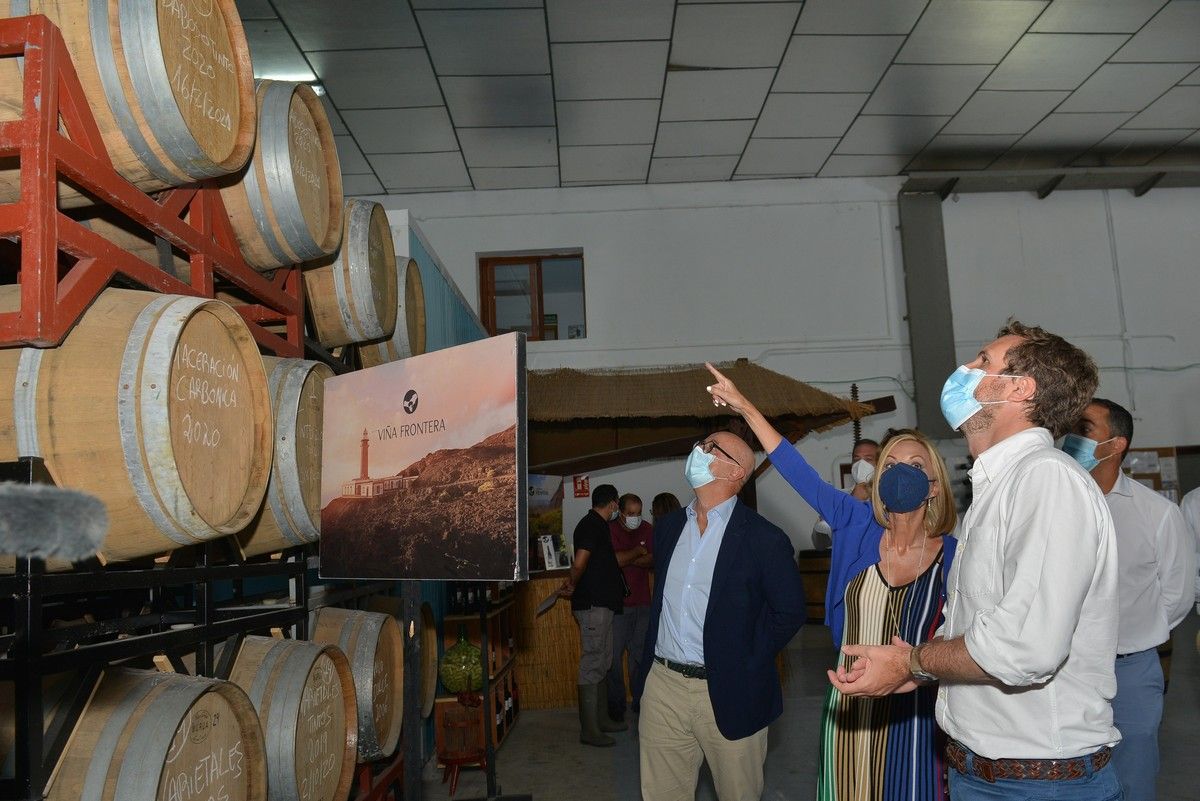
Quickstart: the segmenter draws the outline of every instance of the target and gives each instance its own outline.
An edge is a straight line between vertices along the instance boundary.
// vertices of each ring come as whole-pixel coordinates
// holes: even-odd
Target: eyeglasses
[[[693,447],[701,449],[706,454],[711,454],[714,449],[722,454],[731,462],[739,467],[742,467],[740,463],[726,451],[718,445],[715,441],[709,440],[704,440],[695,442]]]

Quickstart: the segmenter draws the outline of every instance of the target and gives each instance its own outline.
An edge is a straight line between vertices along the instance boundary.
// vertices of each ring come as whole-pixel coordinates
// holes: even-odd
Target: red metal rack
[[[237,306],[259,344],[280,356],[303,356],[304,287],[298,267],[280,268],[271,279],[251,269],[241,256],[218,190],[211,186],[188,186],[148,196],[115,172],[59,30],[43,14],[0,20],[0,57],[24,56],[23,117],[0,123],[0,158],[19,157],[21,190],[18,202],[0,204],[0,237],[20,236],[20,309],[0,313],[0,346],[25,345],[47,347],[59,344],[93,300],[115,275],[122,275],[151,290],[213,298],[217,276],[249,294],[254,302]],[[190,285],[129,253],[62,213],[57,206],[57,185],[65,179],[186,253],[191,263]],[[78,260],[68,269],[60,268],[60,252]],[[285,338],[266,330],[268,324],[285,325]],[[71,138],[59,131],[60,117]]]

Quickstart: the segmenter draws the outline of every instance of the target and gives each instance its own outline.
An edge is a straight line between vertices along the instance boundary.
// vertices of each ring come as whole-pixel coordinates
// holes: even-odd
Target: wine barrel
[[[397,291],[396,258],[389,224],[382,205],[352,197],[344,205],[342,245],[333,258],[303,272],[306,293],[318,339],[327,348],[391,336],[397,321]]]
[[[831,552],[827,550],[801,550],[798,555],[798,568],[803,580],[807,618],[810,623],[823,624],[825,617],[825,598],[829,579]]]
[[[147,2],[143,0],[0,0],[0,18],[45,13],[60,29],[115,170],[146,192],[237,172],[246,164],[254,143],[256,113],[250,54],[234,0]],[[0,59],[0,121],[23,116],[23,59],[5,58]],[[19,196],[19,176],[14,159],[0,164],[0,202],[11,202]],[[92,201],[60,182],[60,203],[65,206],[89,205]]]
[[[348,797],[355,762],[357,738],[355,690],[347,658],[338,648],[314,643],[251,636],[244,639],[229,679],[245,689],[262,721],[265,739],[269,794],[271,801],[341,801]]]
[[[275,425],[274,454],[264,507],[253,522],[236,537],[245,557],[262,554],[317,541],[320,533],[320,499],[324,382],[334,372],[321,362],[264,357]]]
[[[401,632],[395,618],[387,614],[327,607],[314,612],[310,617],[309,628],[312,642],[338,646],[350,661],[356,694],[358,715],[358,761],[365,762],[392,756],[397,746],[403,721],[403,644]]]
[[[370,367],[425,353],[426,349],[426,319],[423,287],[419,266],[414,259],[401,259],[397,267],[397,319],[393,335],[380,341],[358,345],[360,359],[363,367]]]
[[[439,640],[438,631],[432,608],[429,603],[423,603],[420,610],[421,618],[421,642],[420,647],[421,669],[421,687],[422,717],[427,718],[432,714],[438,686],[438,648]]]
[[[78,722],[50,782],[47,795],[48,801],[174,801],[185,798],[218,798],[233,801],[265,801],[268,795],[263,733],[253,707],[243,690],[228,682],[175,674],[112,667],[105,673]]]
[[[254,269],[267,270],[317,259],[332,253],[341,242],[343,194],[339,163],[328,118],[318,96],[308,84],[263,80],[257,82],[256,94],[259,122],[253,158],[242,172],[219,182],[224,204],[244,258]]]
[[[207,299],[110,288],[101,293],[58,349],[16,348],[0,349],[0,461],[40,455],[57,485],[92,493],[104,502],[111,527],[101,549],[102,558],[119,560],[154,554],[232,534],[247,526],[261,505],[269,478],[272,419],[267,381],[258,349],[242,318],[225,303]],[[19,286],[0,286],[0,311],[13,310],[19,303]]]

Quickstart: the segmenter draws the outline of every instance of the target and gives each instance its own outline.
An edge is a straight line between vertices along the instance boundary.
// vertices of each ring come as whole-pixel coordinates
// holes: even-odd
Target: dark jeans
[[[626,708],[626,689],[622,667],[622,656],[628,649],[629,657],[629,673],[631,677],[636,676],[643,657],[644,644],[648,625],[650,608],[646,606],[624,607],[623,614],[615,616],[613,620],[612,663],[607,675],[608,691],[608,703],[610,715],[616,717],[623,715]]]

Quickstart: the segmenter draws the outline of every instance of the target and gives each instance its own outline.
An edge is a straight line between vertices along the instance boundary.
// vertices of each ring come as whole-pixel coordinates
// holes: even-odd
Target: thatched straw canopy
[[[739,429],[741,420],[726,407],[714,407],[706,388],[714,380],[702,364],[625,370],[582,370],[560,369],[528,372],[528,418],[530,425],[530,465],[569,472],[685,454],[695,439],[720,428]],[[716,365],[790,440],[812,431],[825,430],[874,413],[877,407],[842,398],[742,359]],[[759,446],[745,430],[741,432],[754,448]]]

